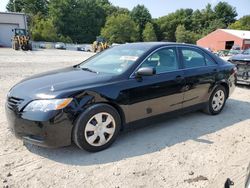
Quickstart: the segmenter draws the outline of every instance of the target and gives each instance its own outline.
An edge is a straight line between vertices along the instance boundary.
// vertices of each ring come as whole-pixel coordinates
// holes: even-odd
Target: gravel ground
[[[131,187],[214,187],[223,187],[225,180],[229,177],[234,181],[237,188],[243,185],[245,172],[249,162],[250,144],[250,87],[237,87],[221,114],[217,116],[211,116],[198,112],[191,113],[165,120],[159,123],[151,124],[141,128],[130,129],[122,133],[111,148],[97,153],[90,153],[80,150],[74,145],[58,149],[47,149],[27,144],[23,145],[21,141],[14,138],[7,128],[7,123],[4,111],[5,98],[8,91],[14,84],[31,75],[49,70],[74,65],[93,54],[87,53],[70,51],[50,50],[35,51],[31,52],[13,51],[9,49],[0,49],[0,176],[0,187],[101,187],[116,188]]]

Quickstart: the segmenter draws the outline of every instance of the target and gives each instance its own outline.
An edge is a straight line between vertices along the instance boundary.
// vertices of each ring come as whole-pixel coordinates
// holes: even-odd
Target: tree
[[[226,2],[222,2],[220,1],[214,8],[215,15],[217,19],[221,19],[226,25],[227,26],[234,22],[235,22],[237,15],[238,15],[236,11],[235,7],[233,7]]]
[[[106,15],[106,17],[114,14],[118,15],[116,14],[128,14],[131,12],[126,8],[122,8],[117,6],[113,6],[109,1],[110,0],[95,0],[98,6],[102,8],[104,11]]]
[[[195,10],[197,11],[194,11],[191,17],[192,23],[192,30],[197,31],[195,32],[201,33],[204,28],[203,29],[204,21],[202,18],[203,15],[202,14],[200,10]]]
[[[167,15],[158,19],[157,24],[159,25],[161,33],[162,33],[162,38],[159,39],[173,42],[176,41],[175,32],[178,25],[184,25],[185,28],[190,29],[191,29],[192,25],[192,16],[193,10],[191,9],[180,9],[175,12]]]
[[[157,39],[156,34],[154,29],[153,24],[149,23],[147,23],[143,32],[143,41],[147,42],[152,41],[157,41]]]
[[[143,36],[142,35],[146,25],[149,21],[150,23],[152,18],[150,13],[148,9],[143,5],[138,5],[132,9],[131,13],[130,13],[132,18],[136,23],[137,25],[138,23],[139,29],[139,35],[141,42],[143,38]]]
[[[174,41],[178,41],[176,36],[181,37],[178,33],[183,33],[191,38],[190,42],[194,43],[194,41],[197,37],[201,37],[219,28],[227,28],[230,23],[234,22],[237,15],[235,8],[225,2],[219,2],[214,8],[211,4],[207,4],[205,8],[201,10],[183,9],[176,10],[175,12],[161,18],[157,19],[156,23],[160,31],[157,35],[159,40]],[[176,34],[177,28],[179,25],[182,25],[178,30]],[[182,42],[187,42],[183,38]]]
[[[217,20],[210,21],[209,25],[208,27],[203,29],[202,35],[204,35],[204,36],[218,29],[222,29],[226,28],[226,24],[222,21],[224,20],[219,19],[215,19]]]
[[[23,12],[24,2],[23,0],[9,0],[9,1],[6,7],[7,10],[13,12]]]
[[[100,33],[102,27],[104,26],[106,18],[106,14],[104,8],[99,4],[95,1],[91,0],[50,0],[49,11],[49,15],[58,31],[58,35],[67,36],[71,38],[73,42],[82,43],[92,43]]]
[[[31,35],[33,40],[38,41],[57,41],[58,39],[57,32],[51,20],[46,20],[42,18],[38,15],[37,16],[33,18],[32,24]]]
[[[177,28],[175,33],[176,37],[176,42],[183,43],[195,43],[198,38],[198,36],[193,32],[186,30],[185,26],[183,25],[179,25]]]
[[[162,40],[163,37],[161,31],[160,27],[157,23],[157,19],[152,19],[152,25],[153,25],[157,40],[158,41]]]
[[[111,14],[114,15],[125,14],[129,15],[130,13],[130,11],[126,8],[122,8],[117,6],[116,8],[115,6],[115,11]]]
[[[247,16],[244,16],[237,21],[230,25],[229,28],[231,29],[246,30],[250,30],[250,15],[245,15]]]
[[[36,41],[43,41],[54,42],[58,41],[63,42],[72,42],[72,40],[68,37],[56,34],[58,33],[51,19],[46,19],[41,16],[41,14],[37,14],[37,15],[33,17],[30,30],[32,39]]]
[[[96,4],[104,10],[105,16],[106,17],[111,15],[117,11],[117,7],[113,6],[109,1],[110,0],[95,0]]]
[[[8,11],[17,12],[23,12],[31,15],[35,15],[39,13],[43,15],[47,15],[48,11],[48,5],[49,1],[47,0],[9,0],[8,4],[7,4],[6,8]]]
[[[202,23],[202,28],[206,28],[209,27],[211,21],[216,19],[216,17],[213,9],[211,4],[209,3],[208,3],[205,8],[206,9],[202,9],[201,12],[202,16],[201,14],[201,18],[203,25]]]
[[[105,25],[101,32],[101,35],[107,39],[110,43],[117,43],[134,42],[138,40],[138,29],[135,22],[133,21],[129,15],[125,14],[120,14],[118,15],[113,15],[107,18],[106,24]]]

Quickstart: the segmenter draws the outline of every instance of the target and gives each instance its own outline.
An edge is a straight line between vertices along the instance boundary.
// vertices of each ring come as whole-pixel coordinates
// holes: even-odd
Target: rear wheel
[[[84,149],[91,152],[96,152],[105,149],[111,145],[115,140],[120,130],[121,122],[120,117],[118,113],[112,106],[104,104],[97,104],[90,107],[83,112],[77,120],[73,132],[73,137],[74,141],[79,148]]]
[[[205,112],[212,115],[216,115],[220,113],[223,109],[226,101],[226,98],[227,94],[225,88],[222,86],[218,86],[213,92],[205,109],[204,108],[204,112]]]

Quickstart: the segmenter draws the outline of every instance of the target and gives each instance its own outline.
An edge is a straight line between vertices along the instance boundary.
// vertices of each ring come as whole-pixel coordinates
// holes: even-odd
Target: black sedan
[[[229,58],[229,61],[232,63],[236,65],[238,74],[237,75],[237,83],[244,84],[250,84],[250,49],[246,49],[248,50],[244,50],[242,54],[238,54]]]
[[[116,46],[94,56],[80,64],[66,68],[33,76],[20,82],[9,91],[6,104],[6,112],[10,127],[17,137],[34,144],[46,147],[58,147],[70,145],[73,141],[79,148],[91,151],[100,151],[110,146],[114,141],[123,127],[135,121],[172,112],[203,109],[208,114],[215,115],[221,112],[227,99],[235,88],[236,76],[236,70],[234,65],[219,58],[208,51],[194,45],[170,43],[134,43]]]

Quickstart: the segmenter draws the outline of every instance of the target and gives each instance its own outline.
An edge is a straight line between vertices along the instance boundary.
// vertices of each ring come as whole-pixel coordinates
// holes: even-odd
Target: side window
[[[210,57],[209,58],[207,54],[205,57],[206,65],[209,66],[216,65],[216,64]]]
[[[197,51],[192,49],[188,49],[184,48],[185,49],[181,49],[181,51],[182,55],[185,68],[192,68],[206,66],[206,62],[205,58],[202,53],[201,53]]]
[[[162,73],[170,71],[178,70],[179,69],[178,65],[177,56],[175,48],[165,48],[156,52],[149,57],[141,66],[142,67],[152,67],[156,69],[156,74]]]

